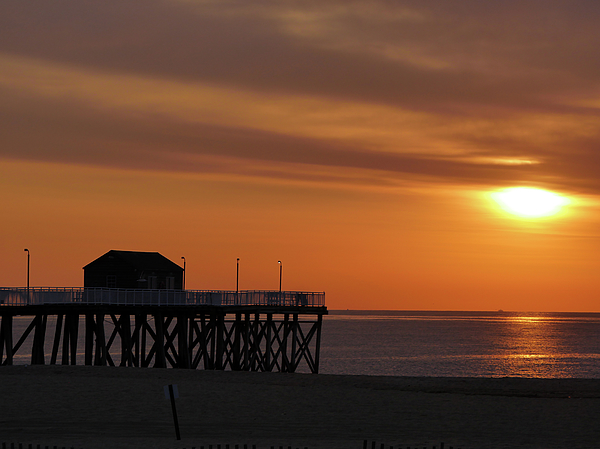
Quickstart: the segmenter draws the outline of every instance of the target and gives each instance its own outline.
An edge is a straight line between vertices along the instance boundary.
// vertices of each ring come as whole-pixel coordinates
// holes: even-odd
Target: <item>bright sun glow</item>
[[[566,198],[555,193],[541,189],[524,187],[517,187],[513,188],[508,188],[491,194],[492,198],[498,203],[503,210],[514,215],[525,218],[534,218],[545,217],[557,214],[563,206],[567,205],[570,201]]]

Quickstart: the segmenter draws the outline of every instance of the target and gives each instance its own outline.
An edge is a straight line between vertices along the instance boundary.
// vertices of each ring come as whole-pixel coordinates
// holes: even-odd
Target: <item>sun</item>
[[[492,193],[491,196],[503,210],[511,214],[524,218],[538,218],[551,216],[559,213],[562,207],[570,203],[568,199],[558,194],[546,190],[526,187],[513,187]]]

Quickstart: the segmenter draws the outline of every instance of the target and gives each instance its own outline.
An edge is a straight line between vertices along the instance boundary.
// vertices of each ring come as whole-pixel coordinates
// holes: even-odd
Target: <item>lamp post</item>
[[[29,304],[30,297],[29,293],[30,281],[30,253],[28,249],[26,248],[23,250],[27,252],[27,301]]]
[[[186,267],[186,260],[184,256],[182,256],[181,259],[183,259],[183,290],[185,290],[185,285]]]
[[[236,298],[239,292],[239,264],[240,258],[237,258],[236,271]]]
[[[278,261],[279,267],[279,293],[281,293],[282,289],[282,262],[280,261]]]

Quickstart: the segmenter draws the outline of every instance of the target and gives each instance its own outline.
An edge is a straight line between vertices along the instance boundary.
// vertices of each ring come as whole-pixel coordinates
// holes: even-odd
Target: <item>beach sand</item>
[[[600,379],[543,379],[417,378],[234,372],[70,366],[0,366],[0,442],[65,446],[85,449],[104,448],[186,448],[220,444],[256,444],[258,448],[289,446],[296,448],[361,449],[364,439],[395,446],[430,447],[441,442],[465,449],[504,448],[600,448]],[[170,404],[164,397],[163,386],[177,383],[180,397],[176,401],[182,440],[176,441]]]

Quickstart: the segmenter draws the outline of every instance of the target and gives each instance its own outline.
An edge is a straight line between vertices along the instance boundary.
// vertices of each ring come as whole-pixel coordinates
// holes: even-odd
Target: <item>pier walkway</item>
[[[232,291],[212,290],[164,290],[100,288],[0,288],[0,305],[22,306],[29,305],[71,304],[76,305],[95,305],[102,304],[140,306],[151,305],[163,306],[167,305],[190,306],[212,305],[217,306],[236,306],[321,307],[325,306],[325,292],[315,292],[277,291],[253,290]]]
[[[318,373],[322,318],[327,312],[324,292],[176,290],[141,290],[98,288],[0,288],[0,365],[10,365],[17,362],[36,364],[73,364],[204,369],[294,372],[298,369]]]

